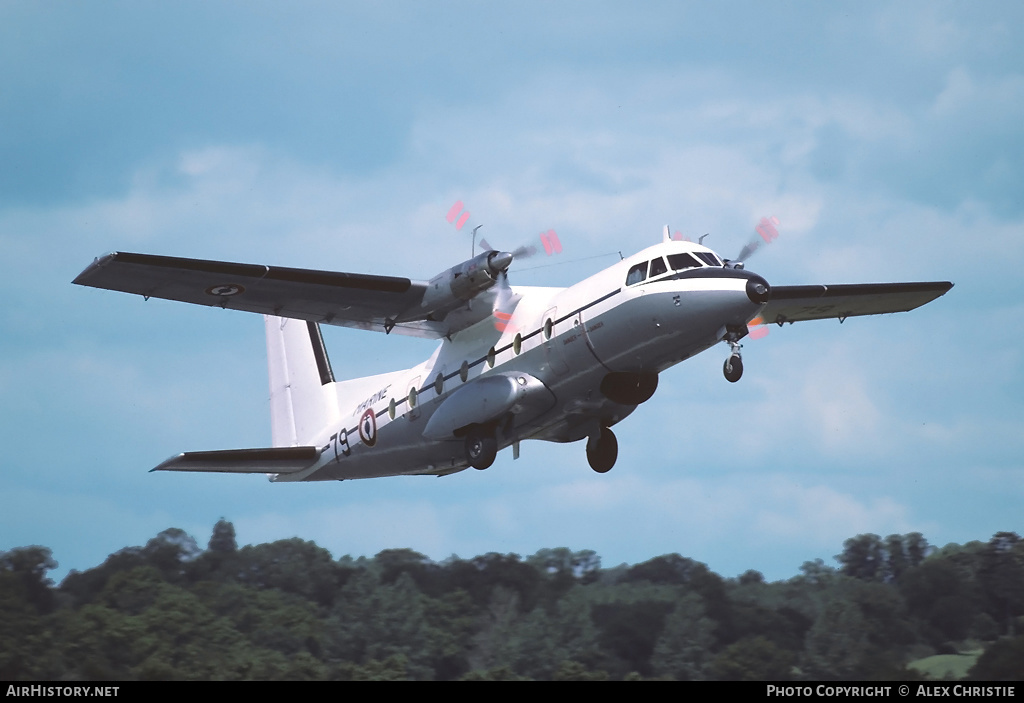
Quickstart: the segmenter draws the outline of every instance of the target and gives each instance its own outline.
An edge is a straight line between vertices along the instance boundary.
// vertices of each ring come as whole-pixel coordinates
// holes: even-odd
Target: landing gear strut
[[[607,428],[601,428],[600,433],[597,437],[591,437],[588,441],[586,451],[589,464],[595,472],[604,473],[610,470],[616,462],[618,450],[617,440],[613,432]]]
[[[497,441],[494,433],[479,428],[473,430],[467,435],[464,446],[466,458],[469,464],[479,470],[483,470],[491,466],[497,455]]]
[[[729,382],[734,383],[741,379],[743,371],[742,360],[740,350],[742,347],[738,341],[746,334],[745,328],[742,333],[733,332],[729,332],[725,338],[731,349],[730,355],[723,365],[723,372],[725,377]]]

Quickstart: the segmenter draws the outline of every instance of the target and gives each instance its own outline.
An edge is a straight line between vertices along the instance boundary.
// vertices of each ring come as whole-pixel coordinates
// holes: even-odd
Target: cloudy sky
[[[922,531],[933,545],[987,538],[1000,529],[1024,532],[1024,385],[1021,368],[1024,236],[1024,4],[1008,3],[647,2],[637,7],[601,2],[136,2],[48,3],[0,1],[0,422],[0,550],[33,543],[53,548],[58,579],[173,525],[205,544],[217,518],[231,519],[243,544],[300,536],[344,556],[408,546],[437,559],[562,546],[597,550],[607,567],[676,551],[731,577],[753,567],[772,579],[794,576],[805,559],[831,559],[853,534]],[[554,227],[565,248],[558,265],[514,272],[513,284],[567,285],[657,241],[665,223],[729,256],[737,253],[762,215],[778,217],[782,236],[749,264],[774,284],[952,280],[951,293],[910,314],[796,324],[744,345],[745,377],[733,386],[720,373],[727,349],[720,346],[663,374],[658,394],[618,427],[620,462],[603,477],[589,470],[582,446],[526,443],[516,463],[506,450],[492,468],[447,477],[272,485],[264,477],[147,473],[152,466],[180,451],[270,444],[263,324],[259,317],[72,286],[70,282],[96,255],[116,250],[427,278],[469,256],[470,242],[443,218],[456,198],[464,200],[492,244],[512,246]],[[434,351],[430,342],[332,328],[326,336],[336,375],[351,378],[413,365]]]

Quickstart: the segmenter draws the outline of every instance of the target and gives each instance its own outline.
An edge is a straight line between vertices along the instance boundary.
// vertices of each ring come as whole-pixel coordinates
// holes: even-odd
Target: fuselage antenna
[[[475,242],[477,231],[484,225],[479,225],[474,228],[472,232],[473,234],[472,241],[471,254],[471,258],[475,257]]]

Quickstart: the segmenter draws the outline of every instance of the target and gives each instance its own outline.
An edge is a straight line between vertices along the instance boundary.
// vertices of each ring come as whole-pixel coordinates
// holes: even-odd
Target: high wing
[[[366,330],[393,331],[413,336],[437,339],[450,332],[450,326],[416,313],[429,284],[407,278],[235,263],[119,252],[99,257],[74,280],[76,284],[196,304],[292,318]]]
[[[837,318],[841,321],[848,317],[909,311],[921,306],[943,295],[954,286],[951,282],[916,282],[910,283],[772,286],[770,300],[762,311],[761,318],[764,323],[782,324],[809,320]]]

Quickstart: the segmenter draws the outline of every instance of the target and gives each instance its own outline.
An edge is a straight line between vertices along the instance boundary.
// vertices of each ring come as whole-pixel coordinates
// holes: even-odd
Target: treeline
[[[58,588],[46,574],[57,565],[47,547],[24,547],[0,554],[0,680],[256,679],[669,679],[688,680],[915,679],[921,674],[905,666],[910,660],[967,647],[986,647],[969,675],[981,679],[1024,679],[1024,637],[1017,635],[1024,613],[1024,539],[1005,531],[986,542],[931,548],[921,535],[860,535],[845,542],[837,570],[819,560],[805,563],[795,578],[768,584],[756,570],[730,580],[679,554],[664,555],[636,565],[603,568],[596,552],[546,548],[527,558],[495,553],[436,562],[410,549],[388,549],[371,558],[332,558],[328,551],[300,538],[238,548],[232,524],[222,520],[215,526],[206,550],[180,529],[165,530],[142,547],[124,548],[93,569],[69,573]]]

